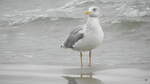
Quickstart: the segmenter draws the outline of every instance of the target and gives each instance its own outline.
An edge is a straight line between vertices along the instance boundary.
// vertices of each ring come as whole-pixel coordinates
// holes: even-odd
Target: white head
[[[95,6],[91,7],[90,7],[88,11],[84,11],[86,12],[84,13],[90,17],[98,17],[99,15],[99,8]]]

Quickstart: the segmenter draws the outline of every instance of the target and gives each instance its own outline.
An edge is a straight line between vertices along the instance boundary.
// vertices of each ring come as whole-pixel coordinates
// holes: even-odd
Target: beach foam
[[[113,23],[120,22],[125,19],[126,20],[138,21],[141,20],[141,17],[148,16],[150,15],[150,11],[149,13],[150,8],[148,4],[146,4],[146,1],[141,2],[141,1],[136,2],[135,0],[130,1],[118,1],[118,2],[110,0],[105,1],[93,0],[73,0],[67,3],[62,6],[55,8],[44,9],[40,8],[35,9],[19,10],[14,10],[14,12],[13,14],[7,13],[3,15],[3,19],[0,20],[2,26],[3,25],[15,25],[27,23],[31,22],[38,19],[42,19],[49,18],[53,20],[60,20],[58,19],[62,17],[67,18],[84,18],[83,11],[87,9],[87,7],[92,6],[90,5],[95,5],[99,6],[102,13],[100,18],[102,23],[107,23],[105,22]],[[143,5],[144,4],[146,5]]]

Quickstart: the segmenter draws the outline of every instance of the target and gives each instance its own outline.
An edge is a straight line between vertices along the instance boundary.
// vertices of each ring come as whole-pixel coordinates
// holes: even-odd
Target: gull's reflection
[[[93,70],[91,70],[88,68],[83,68],[79,69],[74,69],[66,70],[71,73],[67,74],[69,75],[63,76],[68,82],[68,84],[102,84],[101,80],[97,79],[93,77],[94,75],[94,74]]]

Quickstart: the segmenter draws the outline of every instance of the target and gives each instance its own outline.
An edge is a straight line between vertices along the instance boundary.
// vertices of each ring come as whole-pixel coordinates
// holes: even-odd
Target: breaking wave
[[[38,19],[42,19],[49,18],[52,20],[60,20],[58,19],[62,17],[67,18],[84,18],[84,15],[81,13],[88,7],[92,5],[96,5],[100,7],[101,14],[100,17],[102,23],[110,22],[111,23],[115,23],[119,22],[123,20],[127,20],[140,21],[142,20],[141,17],[148,16],[150,16],[150,2],[148,2],[145,0],[142,1],[134,0],[129,1],[123,0],[118,1],[120,0],[115,1],[111,0],[73,0],[60,7],[51,9],[37,9],[29,10],[19,11],[15,11],[14,14],[7,14],[3,15],[4,17],[1,22],[1,25],[15,25],[27,23],[31,22]]]

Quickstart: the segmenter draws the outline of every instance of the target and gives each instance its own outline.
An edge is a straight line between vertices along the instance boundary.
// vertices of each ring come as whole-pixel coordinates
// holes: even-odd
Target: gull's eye
[[[98,9],[94,8],[93,7],[93,11],[96,11]]]

